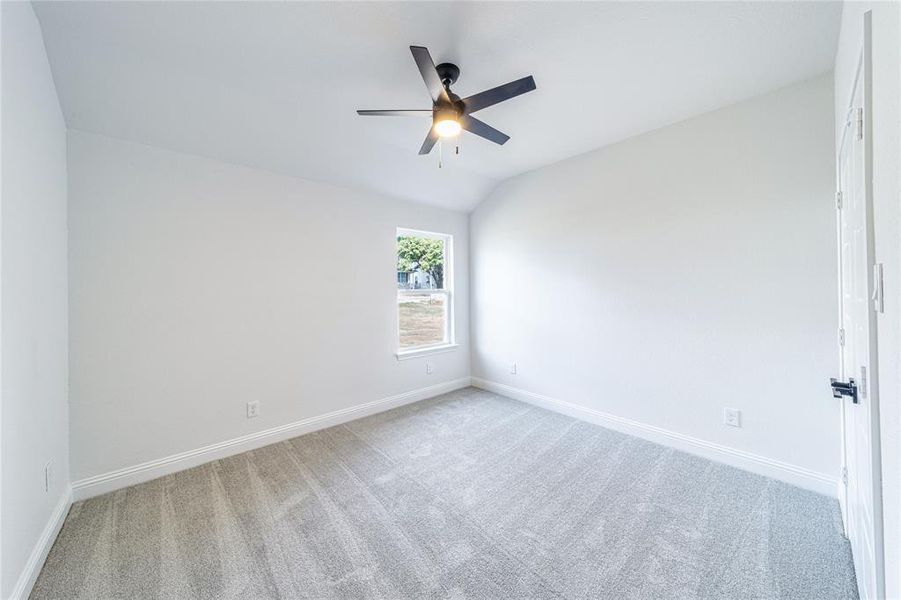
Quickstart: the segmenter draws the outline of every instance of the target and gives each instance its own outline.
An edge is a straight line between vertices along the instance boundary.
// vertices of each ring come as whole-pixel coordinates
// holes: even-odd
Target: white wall
[[[469,375],[468,266],[468,224],[466,215],[75,131],[69,131],[71,400],[73,481],[367,402]],[[399,226],[453,234],[455,252],[457,350],[427,358],[396,361],[395,228]],[[260,400],[261,416],[250,421],[244,414],[249,400]],[[435,365],[435,373],[426,375],[426,359]]]
[[[67,317],[66,131],[38,24],[30,3],[2,2],[2,136],[2,236],[0,270],[2,274],[0,368],[2,383],[2,445],[2,476],[0,505],[2,548],[0,595],[4,598],[28,585],[26,566],[60,501],[65,501],[68,488]],[[44,464],[53,460],[51,490],[44,491]]]
[[[901,4],[888,2],[845,2],[835,66],[835,119],[837,135],[842,131],[863,38],[863,13],[872,10],[873,36],[873,178],[876,261],[884,263],[884,277],[886,293],[885,312],[878,316],[879,387],[883,469],[883,486],[886,580],[886,593],[888,598],[901,598],[901,293],[898,288],[901,281],[901,162],[901,49]]]
[[[839,464],[839,407],[829,394],[828,379],[837,369],[832,77],[824,76],[534,171],[503,183],[471,214],[473,376],[777,461],[837,479]],[[724,406],[743,410],[743,428],[722,425]],[[518,375],[509,374],[512,362],[517,362]]]

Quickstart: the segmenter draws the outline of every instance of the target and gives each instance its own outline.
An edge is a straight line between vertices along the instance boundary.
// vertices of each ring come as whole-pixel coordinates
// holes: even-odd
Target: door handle
[[[850,396],[853,404],[859,404],[858,393],[858,387],[854,379],[855,378],[849,378],[848,382],[842,382],[832,377],[830,381],[833,397],[840,399],[844,396]]]

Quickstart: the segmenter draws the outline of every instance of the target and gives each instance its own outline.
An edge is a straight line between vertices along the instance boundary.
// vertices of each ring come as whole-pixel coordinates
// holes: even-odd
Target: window
[[[398,229],[396,239],[397,298],[398,316],[398,358],[443,350],[453,347],[452,265],[450,259],[452,252],[452,236],[427,232],[404,229]]]

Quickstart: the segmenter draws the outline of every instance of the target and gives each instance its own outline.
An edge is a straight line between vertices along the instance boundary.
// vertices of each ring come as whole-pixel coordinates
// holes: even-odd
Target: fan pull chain
[[[440,170],[443,166],[443,142],[440,138],[439,141],[439,163],[438,165]]]

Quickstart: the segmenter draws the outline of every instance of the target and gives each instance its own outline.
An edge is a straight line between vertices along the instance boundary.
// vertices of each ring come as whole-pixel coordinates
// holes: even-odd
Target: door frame
[[[863,77],[862,86],[864,174],[864,200],[867,240],[867,273],[868,295],[874,288],[875,244],[874,231],[873,198],[872,47],[872,11],[866,11],[863,16],[863,37],[857,65],[851,84],[848,104],[845,108],[846,121],[851,118],[857,98],[855,94],[859,80]],[[885,587],[884,541],[882,506],[882,472],[879,397],[879,387],[877,328],[878,324],[876,312],[871,305],[866,313],[869,323],[869,371],[866,391],[870,405],[871,462],[873,466],[872,499],[874,558],[874,576],[877,597],[883,598]],[[846,469],[847,465],[846,418],[851,406],[847,401],[841,401],[841,458],[842,476],[839,482],[838,496],[845,536],[850,537],[847,507],[848,502]],[[844,326],[842,304],[842,250],[841,246],[842,218],[839,208],[836,223],[837,240],[839,315],[840,327]],[[835,151],[836,165],[836,198],[842,190],[841,173],[841,153],[852,128],[845,126]],[[838,349],[840,375],[843,380],[850,376],[845,370],[843,348],[839,344]],[[860,567],[855,560],[855,570]]]

